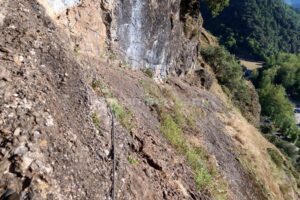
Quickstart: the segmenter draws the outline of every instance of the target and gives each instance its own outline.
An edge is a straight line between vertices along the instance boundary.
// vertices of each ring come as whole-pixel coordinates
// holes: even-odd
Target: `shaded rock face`
[[[173,71],[180,75],[195,64],[197,53],[198,43],[196,37],[187,37],[184,30],[186,16],[181,15],[183,12],[188,15],[192,13],[191,19],[195,21],[200,17],[198,10],[198,3],[185,3],[185,1],[176,0],[174,1],[168,0],[164,1],[152,0],[129,0],[125,1],[120,1],[116,4],[114,14],[112,18],[112,25],[117,28],[111,30],[113,46],[118,53],[125,57],[127,62],[135,68],[152,68],[156,77],[165,77],[168,73]],[[196,27],[200,32],[201,25],[197,24]],[[187,10],[192,10],[197,12],[187,12]]]
[[[47,12],[54,13],[54,20],[58,14],[60,19],[65,19],[65,22],[58,22],[69,29],[71,37],[74,41],[76,51],[80,50],[89,51],[86,47],[80,46],[79,41],[86,46],[87,45],[93,44],[90,52],[96,52],[95,55],[99,55],[99,49],[103,49],[103,43],[98,43],[96,37],[93,37],[93,41],[85,41],[86,38],[92,38],[86,32],[103,36],[103,32],[107,32],[106,37],[106,42],[116,54],[130,66],[135,69],[146,68],[151,68],[154,72],[154,77],[159,79],[164,78],[169,74],[178,75],[183,75],[192,69],[198,68],[199,64],[197,60],[198,56],[202,23],[201,16],[199,12],[199,2],[195,0],[167,0],[163,1],[155,0],[125,0],[103,1],[87,0],[83,1],[77,0],[38,0],[47,8]],[[81,25],[88,27],[95,21],[102,23],[107,27],[98,26],[100,28],[93,27],[92,30],[83,31],[84,28],[77,29]],[[90,11],[95,11],[96,14],[90,14]],[[83,17],[86,12],[88,17]],[[85,20],[89,17],[94,19]],[[103,15],[101,20],[99,15]],[[93,10],[91,5],[94,5]]]
[[[166,67],[170,62],[170,52],[167,51],[170,45],[172,34],[172,26],[171,22],[172,14],[177,12],[176,9],[172,10],[171,5],[168,1],[162,1],[159,3],[152,4],[148,0],[138,1],[140,0],[135,0],[131,2],[122,2],[118,10],[118,27],[117,31],[118,43],[122,52],[124,52],[127,57],[128,61],[132,64],[134,68],[149,67],[161,72],[161,75],[165,75]]]

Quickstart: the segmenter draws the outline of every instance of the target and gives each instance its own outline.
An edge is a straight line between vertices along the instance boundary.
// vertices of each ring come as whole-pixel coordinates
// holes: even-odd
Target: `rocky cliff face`
[[[58,21],[69,33],[74,46],[77,50],[88,51],[95,56],[99,56],[103,54],[103,49],[108,47],[115,54],[125,63],[135,69],[150,68],[158,80],[165,78],[168,74],[185,75],[190,71],[201,68],[198,58],[200,49],[199,40],[201,34],[202,20],[199,10],[199,2],[186,0],[168,1],[137,0],[129,1],[100,1],[90,0],[82,1],[79,7],[70,8],[78,3],[78,1],[59,2],[51,1],[39,0],[48,10],[51,15],[59,13],[61,17]],[[92,37],[93,41],[86,41]],[[60,5],[58,9],[56,4]],[[91,10],[92,5],[95,7]]]
[[[112,38],[112,46],[118,50],[134,68],[150,68],[154,70],[157,77],[164,77],[172,71],[176,71],[179,75],[191,68],[196,61],[197,55],[197,35],[189,36],[194,38],[187,38],[184,32],[184,20],[189,19],[192,21],[197,22],[200,20],[200,12],[190,16],[186,10],[197,11],[199,7],[198,1],[155,1],[145,0],[141,1],[135,0],[133,1],[123,1],[117,2],[113,12],[112,23],[116,28],[111,30]],[[194,23],[194,27],[189,27],[201,32],[201,23]],[[190,53],[185,53],[188,48]]]

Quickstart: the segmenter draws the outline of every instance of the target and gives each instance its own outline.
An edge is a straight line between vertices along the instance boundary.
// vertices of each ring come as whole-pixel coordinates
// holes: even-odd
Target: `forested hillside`
[[[214,17],[212,13],[205,6],[201,6],[202,13],[204,18],[204,26],[209,30],[220,38],[220,42],[228,48],[232,52],[242,56],[252,56],[261,58],[265,58],[282,51],[291,53],[300,52],[300,38],[299,34],[300,30],[300,14],[298,13],[288,5],[281,0],[262,0],[258,1],[254,0],[246,0],[242,1],[238,0],[231,0],[230,5],[223,10],[218,16]]]
[[[299,150],[300,144],[299,140],[300,134],[300,130],[295,119],[295,106],[290,100],[291,98],[298,100],[300,96],[300,15],[293,7],[298,1],[268,0],[247,0],[243,1],[237,0],[231,0],[229,5],[224,1],[219,1],[228,6],[221,12],[212,12],[209,3],[204,3],[201,8],[204,19],[204,24],[208,29],[219,37],[221,43],[230,51],[238,56],[248,59],[263,59],[265,63],[262,69],[252,71],[251,79],[256,88],[261,106],[261,130],[268,139],[286,154],[297,169],[300,170],[300,154]],[[244,104],[250,104],[246,101],[248,92],[237,92],[243,97],[239,106],[244,115]],[[232,75],[230,75],[229,82],[235,86],[242,85],[240,78],[237,85]],[[222,69],[226,69],[226,65],[221,62]],[[216,57],[220,58],[222,56],[218,55],[213,59],[215,63]],[[235,66],[231,62],[229,66]],[[206,53],[203,58],[207,58]],[[232,87],[228,90],[233,91]]]

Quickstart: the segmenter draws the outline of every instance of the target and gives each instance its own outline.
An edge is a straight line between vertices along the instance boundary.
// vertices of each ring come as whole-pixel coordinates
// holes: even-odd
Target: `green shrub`
[[[210,187],[212,179],[213,179],[212,176],[206,166],[206,162],[202,155],[201,151],[189,145],[183,135],[183,133],[181,127],[174,121],[176,121],[171,115],[165,114],[162,117],[161,127],[161,131],[166,138],[177,150],[185,155],[187,160],[189,164],[193,169],[195,173],[195,177],[194,178],[198,189],[202,189],[208,187]]]
[[[294,140],[297,139],[300,131],[297,126],[295,120],[294,115],[294,111],[293,106],[287,97],[284,89],[282,86],[269,84],[263,86],[259,91],[260,101],[262,108],[262,114],[269,117],[274,123],[277,128],[279,128],[279,131],[283,133],[288,137]]]
[[[209,47],[201,50],[201,53],[204,59],[212,68],[215,73],[219,83],[222,85],[224,90],[232,101],[241,111],[247,119],[251,121],[252,118],[255,118],[256,110],[254,110],[252,105],[258,104],[258,103],[255,97],[257,95],[254,89],[252,91],[249,85],[243,77],[243,68],[235,58],[235,57],[228,52],[225,48],[221,47]]]
[[[211,173],[207,168],[207,167],[203,161],[206,158],[203,158],[202,153],[201,151],[194,148],[191,148],[187,150],[186,155],[188,162],[192,167],[195,171],[195,181],[198,188],[204,188],[211,185],[212,183],[213,178]]]
[[[280,53],[276,55],[269,58],[266,64],[266,69],[268,69],[263,72],[272,70],[274,71],[270,81],[274,84],[282,85],[284,87],[288,94],[295,98],[299,98],[300,96],[300,54],[299,54]]]
[[[145,91],[147,99],[151,99],[151,102],[159,102],[155,104],[156,109],[155,109],[160,119],[160,130],[163,135],[174,148],[186,158],[187,162],[193,170],[195,183],[199,190],[204,190],[206,189],[210,191],[216,199],[226,199],[228,185],[217,178],[218,174],[215,165],[208,160],[209,156],[205,156],[205,151],[190,144],[184,135],[184,130],[187,128],[195,128],[196,115],[199,111],[195,108],[187,107],[174,93],[166,88],[161,89],[152,82],[140,81]],[[216,187],[221,187],[223,191],[220,194],[220,188]],[[213,184],[213,182],[217,182],[219,184]]]
[[[283,158],[277,150],[270,148],[268,148],[267,151],[272,160],[276,165],[277,167],[282,168],[284,162]]]
[[[113,98],[108,98],[107,101],[112,111],[118,120],[119,120],[123,127],[130,131],[133,127],[132,121],[133,119],[133,114],[128,110],[121,105],[117,99]]]
[[[300,162],[299,158],[300,154],[297,146],[300,147],[299,138],[300,134],[300,130],[297,126],[294,114],[294,106],[290,101],[288,96],[291,96],[295,98],[299,97],[300,91],[300,55],[283,53],[280,53],[269,58],[266,63],[264,68],[260,70],[258,74],[254,80],[259,92],[260,101],[262,108],[262,115],[270,119],[272,122],[272,126],[263,126],[262,129],[267,134],[267,138],[280,149],[283,153],[289,157],[295,167],[300,171]],[[281,138],[271,134],[275,131],[281,133]]]
[[[94,80],[91,85],[94,90],[99,89],[97,88],[101,88],[101,84],[102,85],[100,80]]]
[[[131,165],[135,165],[139,164],[139,161],[135,158],[132,156],[128,156],[128,161]]]
[[[150,68],[146,68],[142,69],[142,72],[148,76],[148,77],[153,78],[154,74],[153,75],[153,70]]]
[[[185,142],[181,128],[178,125],[172,117],[168,114],[164,114],[162,117],[161,129],[160,127],[160,129],[163,134],[173,146],[175,146],[178,150],[183,151],[184,151],[186,147],[184,146],[186,145]]]
[[[211,11],[213,16],[217,16],[223,9],[229,5],[229,1],[231,0],[205,0],[205,1],[207,5]]]
[[[93,123],[96,128],[96,129],[100,129],[100,119],[97,114],[98,113],[92,113],[92,119]]]

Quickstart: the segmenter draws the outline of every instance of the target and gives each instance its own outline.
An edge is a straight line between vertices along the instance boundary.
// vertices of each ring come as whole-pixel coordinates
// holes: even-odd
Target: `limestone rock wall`
[[[198,48],[199,43],[197,34],[191,35],[190,31],[200,32],[202,24],[201,21],[201,16],[198,10],[199,5],[198,1],[172,0],[161,1],[157,0],[128,0],[117,2],[112,12],[111,41],[113,49],[123,55],[133,68],[150,68],[154,70],[156,77],[164,77],[173,72],[178,75],[182,75],[189,69],[196,65]],[[187,19],[190,19],[189,24],[187,27]]]
[[[151,68],[156,78],[160,79],[164,78],[169,74],[180,75],[184,75],[192,69],[199,68],[198,59],[202,23],[202,19],[199,10],[199,2],[195,0],[165,0],[163,1],[155,0],[69,0],[37,0],[45,6],[49,14],[69,33],[69,37],[72,41],[72,47],[76,53],[87,54],[95,58],[104,54],[105,49],[117,55],[125,62],[134,69],[147,68]]]

